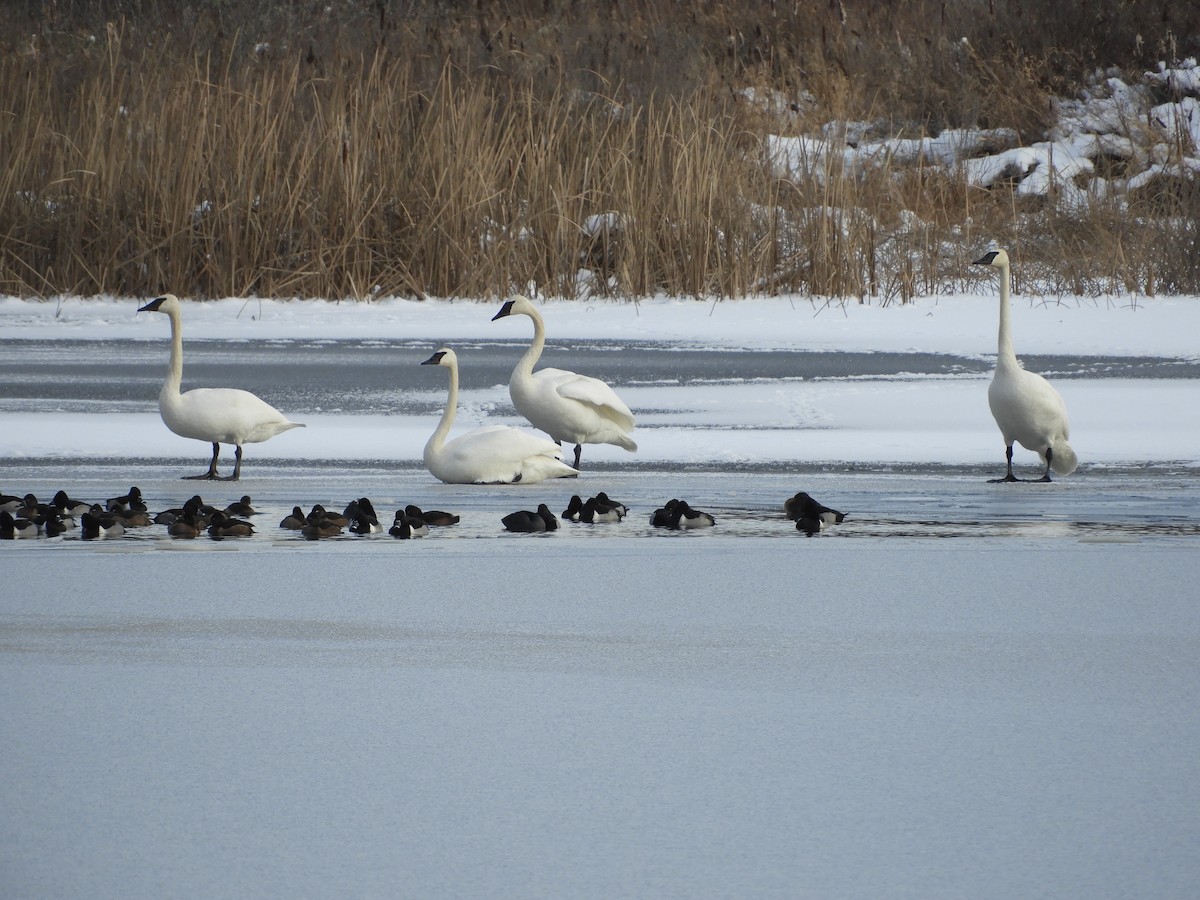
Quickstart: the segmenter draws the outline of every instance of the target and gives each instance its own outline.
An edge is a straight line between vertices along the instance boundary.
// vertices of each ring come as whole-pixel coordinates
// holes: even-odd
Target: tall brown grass
[[[991,239],[1019,248],[1027,290],[1200,291],[1193,252],[1200,201],[1187,185],[1165,184],[1128,209],[1100,205],[1082,218],[1017,204],[1010,190],[969,191],[957,174],[933,167],[846,169],[837,153],[824,154],[813,178],[780,179],[763,151],[767,131],[813,131],[828,120],[880,121],[889,133],[917,135],[953,125],[1009,126],[1034,136],[1048,123],[1050,89],[1069,67],[1061,52],[1035,58],[1039,43],[993,9],[966,46],[958,39],[969,4],[810,2],[739,14],[733,6],[660,2],[579,5],[553,0],[449,12],[444,4],[417,3],[402,17],[385,4],[347,4],[341,19],[328,20],[328,6],[250,4],[236,21],[226,4],[207,6],[191,20],[152,6],[88,32],[87,4],[57,3],[48,26],[31,24],[0,58],[0,292],[19,295],[90,294],[366,298],[383,295],[486,297],[519,290],[555,295],[736,297],[763,291],[898,300],[962,286],[972,254]],[[748,84],[807,100],[786,118],[765,113],[739,91]]]

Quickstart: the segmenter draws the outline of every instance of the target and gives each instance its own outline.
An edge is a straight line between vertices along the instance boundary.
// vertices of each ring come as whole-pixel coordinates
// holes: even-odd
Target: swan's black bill
[[[505,317],[511,314],[511,310],[513,305],[513,301],[506,301],[498,313],[493,317],[492,322],[500,318]]]
[[[166,298],[164,297],[158,297],[138,309],[137,312],[148,311],[157,311]]]
[[[430,358],[422,362],[421,365],[438,365],[445,355],[444,351],[439,350],[433,354]]]
[[[991,265],[997,256],[999,251],[990,251],[982,257],[974,262],[975,265]]]

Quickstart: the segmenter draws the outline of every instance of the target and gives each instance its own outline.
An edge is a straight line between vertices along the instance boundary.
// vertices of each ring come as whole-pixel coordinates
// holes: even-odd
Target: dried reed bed
[[[982,55],[946,43],[959,25],[929,3],[909,2],[881,14],[875,6],[797,5],[792,17],[810,14],[807,43],[783,43],[800,20],[749,27],[719,6],[686,20],[673,5],[644,2],[615,30],[600,6],[547,24],[520,4],[505,18],[481,12],[475,23],[431,18],[392,22],[382,6],[349,28],[306,26],[307,52],[293,33],[253,47],[246,34],[196,26],[191,42],[116,23],[66,48],[65,38],[0,56],[0,145],[9,151],[0,178],[0,292],[22,295],[88,294],[146,295],[169,289],[186,296],[486,297],[518,290],[556,295],[737,297],[762,291],[890,301],[964,286],[979,243],[996,239],[1016,248],[1026,291],[1197,291],[1200,284],[1193,248],[1200,204],[1197,192],[1171,184],[1134,208],[1098,205],[1081,217],[1018,205],[1010,191],[968,191],[959,175],[936,167],[849,169],[835,153],[824,154],[808,179],[780,179],[765,154],[764,134],[789,127],[810,133],[824,122],[902,118],[934,128],[963,121],[1043,128],[1058,55],[1042,69],[1029,52]],[[736,85],[786,86],[800,80],[815,104],[786,123],[745,102]],[[900,25],[938,35],[943,44],[905,42]],[[893,28],[899,52],[880,56]],[[884,37],[852,40],[856,25]],[[614,80],[613,71],[638,74],[637,81]],[[922,82],[895,76],[926,69]]]

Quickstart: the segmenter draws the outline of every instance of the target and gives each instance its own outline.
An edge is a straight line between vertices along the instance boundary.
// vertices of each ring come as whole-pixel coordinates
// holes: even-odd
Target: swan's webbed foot
[[[1017,482],[1021,480],[1014,476],[1012,472],[1008,472],[1004,477],[989,479],[988,483],[1010,483]]]
[[[211,470],[201,475],[185,476],[181,476],[182,480],[226,480],[214,471]]]
[[[1051,483],[1052,480],[1048,472],[1039,479],[1035,479],[1037,483]]]

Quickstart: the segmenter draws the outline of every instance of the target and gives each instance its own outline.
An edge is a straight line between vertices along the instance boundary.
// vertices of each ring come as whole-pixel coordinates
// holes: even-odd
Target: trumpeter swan
[[[1017,482],[1012,469],[1013,445],[1016,441],[1027,449],[1038,453],[1047,466],[1040,481],[1049,482],[1051,469],[1064,476],[1072,473],[1077,467],[1077,457],[1069,442],[1069,426],[1066,406],[1060,394],[1040,375],[1025,370],[1017,358],[1012,344],[1010,320],[1010,265],[1007,253],[1000,249],[987,253],[974,264],[992,266],[998,270],[1000,297],[998,347],[996,369],[988,391],[989,406],[1006,444],[1007,472],[998,482]]]
[[[449,393],[440,423],[424,447],[424,461],[427,469],[442,482],[467,484],[532,483],[546,479],[578,475],[577,471],[561,461],[561,447],[553,442],[508,425],[483,426],[468,432],[447,443],[445,439],[455,420],[459,386],[458,366],[455,352],[442,347],[421,365],[437,365],[449,369]]]
[[[304,425],[289,420],[280,412],[252,393],[238,389],[196,389],[180,393],[183,363],[181,305],[176,295],[166,294],[142,306],[138,311],[165,313],[170,319],[172,343],[168,371],[159,399],[160,415],[169,429],[180,436],[211,442],[213,453],[208,471],[202,475],[188,478],[239,480],[243,444],[263,442],[280,433]],[[233,475],[222,479],[216,471],[221,442],[234,445],[236,462]]]
[[[526,315],[533,321],[534,335],[531,345],[514,368],[510,380],[510,395],[515,408],[537,428],[547,433],[557,442],[567,441],[575,444],[574,467],[579,470],[582,443],[604,443],[617,445],[629,451],[637,451],[637,445],[626,433],[634,428],[634,417],[629,408],[604,381],[557,368],[544,368],[534,372],[533,368],[541,356],[545,341],[544,322],[538,310],[528,298],[519,295],[504,304],[492,321],[512,315]]]

